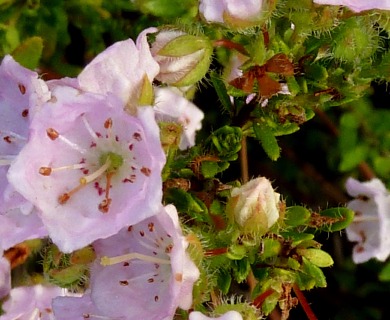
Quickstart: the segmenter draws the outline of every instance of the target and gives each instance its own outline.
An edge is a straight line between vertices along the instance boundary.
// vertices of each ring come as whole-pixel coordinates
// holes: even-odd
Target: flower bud
[[[231,197],[228,202],[227,207],[227,212],[231,219],[237,223],[244,233],[255,233],[258,235],[263,235],[272,227],[279,217],[279,212],[280,194],[275,192],[269,180],[263,177],[259,177],[250,181],[238,188],[234,188],[231,193]]]
[[[218,1],[212,0],[200,0],[199,11],[203,19],[211,23],[221,23],[233,28],[244,28],[259,25],[266,20],[267,15],[271,13],[274,8],[275,4],[273,1],[256,0],[243,0],[239,1],[233,0],[222,0]]]
[[[192,85],[203,78],[208,70],[210,65],[213,48],[209,39],[205,37],[190,35],[178,30],[164,30],[157,35],[155,41],[152,45],[151,50],[153,56],[155,60],[160,66],[160,72],[157,76],[156,79],[167,84],[180,87]]]

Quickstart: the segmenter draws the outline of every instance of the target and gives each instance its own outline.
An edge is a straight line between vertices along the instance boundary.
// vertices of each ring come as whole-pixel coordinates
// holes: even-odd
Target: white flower
[[[155,109],[156,117],[158,121],[171,121],[179,123],[183,128],[183,133],[180,140],[179,149],[184,150],[195,145],[195,137],[196,131],[200,130],[202,126],[201,122],[204,117],[204,113],[194,104],[182,96],[180,90],[173,87],[168,88],[155,88]]]
[[[248,182],[239,188],[234,188],[231,193],[231,197],[227,205],[227,209],[230,214],[238,225],[245,231],[251,232],[252,231],[263,233],[267,232],[276,222],[279,217],[279,210],[280,194],[275,192],[269,180],[263,177],[259,177]]]
[[[349,240],[353,242],[357,242],[353,250],[353,259],[355,263],[362,263],[367,261],[373,257],[381,261],[386,260],[390,253],[390,194],[382,182],[378,179],[373,179],[370,181],[362,183],[350,177],[346,183],[347,192],[352,196],[356,198],[348,203],[348,208],[355,211],[355,218],[351,225],[346,228],[346,233]]]
[[[250,22],[255,21],[260,19],[263,7],[263,0],[239,0],[241,1],[233,0],[200,0],[199,11],[206,21],[211,22],[223,23],[227,23],[231,25],[239,24],[243,22]]]
[[[314,0],[314,3],[326,5],[340,5],[349,7],[352,11],[358,12],[366,10],[376,9],[385,10],[389,10],[390,8],[390,1],[388,0],[334,0]]]

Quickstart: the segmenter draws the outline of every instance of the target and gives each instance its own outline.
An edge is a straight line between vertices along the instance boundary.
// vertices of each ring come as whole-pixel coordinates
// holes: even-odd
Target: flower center
[[[92,142],[83,145],[89,145],[89,149],[81,146],[63,135],[54,128],[47,128],[46,133],[47,137],[52,141],[58,141],[65,145],[73,151],[81,155],[79,163],[57,167],[43,166],[39,168],[39,173],[44,176],[50,176],[54,172],[60,172],[64,170],[78,170],[84,174],[79,179],[79,183],[69,191],[60,194],[58,198],[58,203],[62,205],[66,204],[72,197],[86,186],[94,182],[94,190],[97,190],[99,196],[104,195],[103,199],[98,205],[98,209],[103,213],[108,213],[112,201],[110,194],[111,184],[113,176],[116,175],[123,165],[131,160],[130,171],[137,170],[137,165],[133,162],[135,158],[132,150],[134,141],[138,143],[136,133],[133,134],[128,150],[123,149],[121,138],[113,132],[113,120],[109,118],[105,120],[103,126],[105,132],[95,132],[85,115],[81,115],[81,120],[84,127],[92,140]],[[124,182],[130,181],[132,183],[135,178],[135,174],[131,173],[130,178],[125,177]],[[101,186],[97,180],[101,178],[105,179],[105,186]],[[144,172],[147,168],[141,168],[140,172],[146,175]],[[127,144],[126,137],[123,142]]]

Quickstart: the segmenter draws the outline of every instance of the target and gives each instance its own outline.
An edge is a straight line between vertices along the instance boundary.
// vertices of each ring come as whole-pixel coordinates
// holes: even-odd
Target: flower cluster
[[[290,189],[306,184],[308,174],[325,185],[321,188],[338,203],[348,202],[310,166],[287,147],[285,154],[302,167],[302,172],[285,175],[267,165],[249,172],[248,165],[262,155],[273,162],[282,156],[280,136],[290,135],[317,114],[354,102],[367,115],[366,99],[377,79],[390,81],[388,48],[389,16],[380,10],[390,10],[388,1],[264,0],[210,0],[188,1],[132,0],[125,5],[144,14],[140,21],[138,38],[118,41],[107,48],[71,77],[40,75],[27,62],[46,58],[41,53],[44,41],[35,36],[11,51],[1,43],[0,97],[0,320],[22,319],[67,320],[101,319],[192,320],[254,320],[267,317],[276,310],[286,320],[291,310],[300,302],[309,319],[316,319],[301,291],[328,285],[322,269],[333,265],[333,259],[316,239],[318,234],[345,231],[348,240],[356,243],[351,257],[356,264],[375,258],[384,262],[390,254],[390,192],[378,177],[363,183],[349,177],[346,184],[347,193],[354,198],[342,207],[312,210],[309,205],[287,205],[292,201],[273,186],[280,177],[287,182],[303,179]],[[333,134],[339,136],[339,145],[340,171],[350,175],[353,168],[368,170],[364,160],[372,161],[381,178],[390,176],[388,153],[389,142],[385,111],[382,118],[360,123],[362,114],[353,114],[355,106],[341,110],[340,130],[334,129],[332,121],[326,121]],[[33,17],[34,6],[47,6],[38,2],[30,4],[16,16]],[[370,141],[361,145],[357,136],[371,125]],[[249,179],[263,169],[273,173],[276,182],[262,176]],[[0,36],[6,43],[16,28],[3,37],[3,26],[18,23],[1,24]],[[108,16],[109,9],[97,3],[101,16]],[[249,291],[241,295],[237,289],[245,281]],[[383,141],[373,143],[376,133],[387,136]],[[235,173],[235,160],[240,162],[241,176]],[[382,148],[376,153],[370,151],[371,143]],[[52,20],[65,20],[49,12]],[[121,39],[103,34],[104,40]],[[38,29],[42,33],[48,25],[42,23]],[[255,157],[248,157],[248,151],[254,151]],[[51,35],[64,28],[57,26]]]
[[[161,319],[159,312],[164,309],[167,317],[172,317],[177,307],[187,309],[191,306],[193,285],[200,273],[186,252],[187,242],[182,233],[175,206],[162,207],[162,170],[167,160],[160,139],[159,122],[169,121],[183,127],[180,147],[185,149],[194,145],[196,133],[204,114],[183,96],[168,89],[152,88],[153,79],[160,73],[160,66],[152,56],[146,36],[158,29],[151,28],[142,32],[135,43],[131,40],[116,43],[98,56],[75,78],[66,78],[44,82],[36,73],[22,67],[10,56],[5,57],[0,67],[0,80],[2,89],[0,97],[1,131],[0,153],[1,169],[0,247],[2,252],[26,240],[48,237],[65,254],[92,245],[98,258],[91,268],[91,290],[82,297],[65,297],[57,301],[51,310],[51,300],[62,292],[59,288],[30,287],[10,289],[10,265],[6,254],[1,260],[1,297],[11,294],[3,305],[4,319],[11,319],[15,314],[42,319],[52,319],[48,314],[54,312],[56,319],[84,319],[86,314],[97,314],[108,317],[137,318],[142,309],[148,319]],[[83,303],[84,308],[78,308],[74,317],[61,311],[90,298],[93,310]],[[99,259],[104,256],[123,255],[112,259],[119,262],[101,263]],[[143,305],[151,301],[155,303],[153,308],[145,309]],[[116,296],[117,304],[107,303],[112,295]],[[26,296],[32,307],[25,307]],[[181,108],[172,109],[176,102]],[[129,305],[129,300],[140,301]]]

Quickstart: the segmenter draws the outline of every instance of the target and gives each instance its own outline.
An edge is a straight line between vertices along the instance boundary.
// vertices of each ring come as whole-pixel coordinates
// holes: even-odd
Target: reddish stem
[[[273,289],[268,289],[257,297],[256,297],[252,303],[256,308],[260,308],[263,303],[264,303],[265,299],[271,295],[274,291]]]
[[[205,257],[208,257],[220,255],[224,254],[228,252],[228,248],[213,248],[215,249],[210,249],[205,251],[204,254]]]
[[[230,49],[234,49],[244,55],[248,56],[248,53],[244,47],[240,44],[239,44],[227,39],[221,39],[213,42],[213,44],[215,47],[219,47],[221,46]]]
[[[301,305],[309,320],[318,320],[318,319],[311,308],[305,297],[302,292],[296,284],[293,285],[293,290]]]

